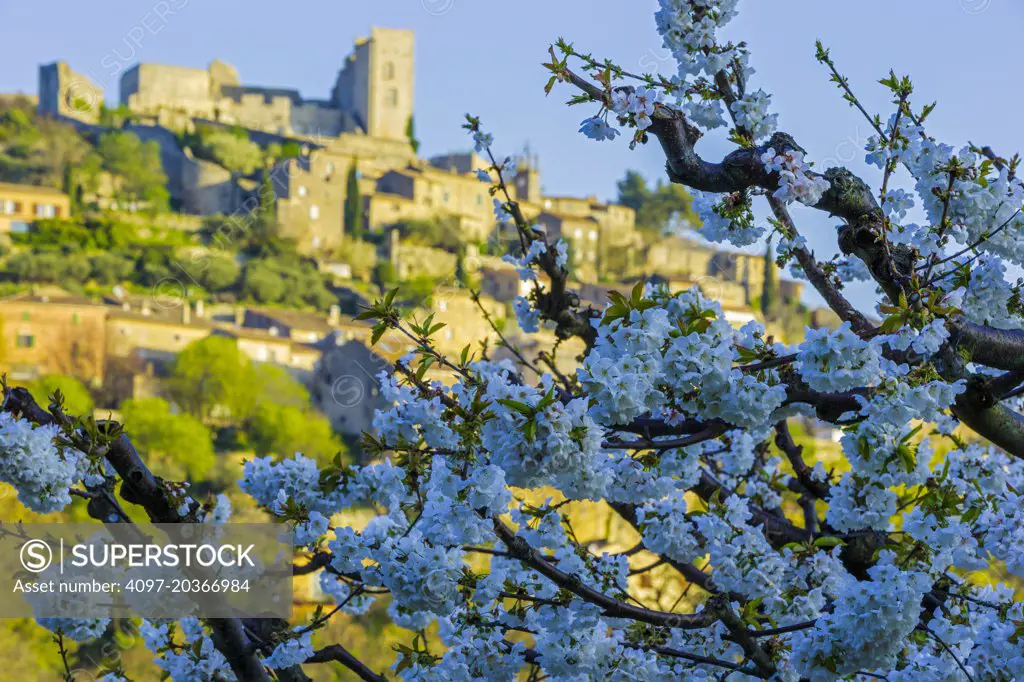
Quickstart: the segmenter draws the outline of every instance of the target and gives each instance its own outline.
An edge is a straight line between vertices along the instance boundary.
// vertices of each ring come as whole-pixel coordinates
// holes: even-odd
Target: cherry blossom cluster
[[[702,224],[698,231],[704,238],[714,242],[727,242],[737,247],[741,247],[756,243],[764,234],[765,228],[756,225],[748,202],[745,198],[732,195],[722,195],[692,190],[693,210],[700,216]]]
[[[71,502],[70,487],[81,480],[90,473],[90,462],[84,454],[72,448],[60,445],[55,442],[60,429],[53,425],[34,427],[29,421],[13,417],[4,411],[0,416],[0,480],[14,486],[18,493],[19,500],[28,508],[41,513],[48,513],[62,510]]]
[[[808,330],[803,340],[786,346],[754,320],[735,330],[720,306],[697,288],[677,292],[645,283],[612,295],[600,310],[542,298],[536,270],[564,284],[567,249],[529,227],[500,177],[495,187],[495,219],[518,224],[522,255],[507,258],[536,290],[514,304],[523,329],[534,330],[553,313],[583,318],[585,350],[574,374],[514,351],[515,360],[496,360],[485,345],[450,359],[434,348],[429,330],[414,331],[386,296],[366,309],[380,328],[395,328],[417,339],[417,348],[380,377],[383,400],[364,442],[372,462],[361,467],[294,456],[247,461],[240,486],[271,518],[294,527],[297,549],[321,571],[315,579],[340,612],[361,616],[377,608],[411,635],[396,657],[394,674],[413,681],[549,679],[558,682],[610,680],[761,679],[783,682],[876,679],[962,682],[1024,680],[1024,608],[1004,576],[1024,577],[1024,460],[1005,438],[986,444],[968,432],[990,433],[969,418],[982,392],[990,422],[1019,426],[1020,365],[1012,352],[986,354],[955,346],[973,321],[1001,340],[1022,330],[1020,287],[1006,281],[1010,267],[1024,263],[1024,191],[1012,163],[970,146],[959,149],[932,140],[906,101],[910,89],[891,77],[900,108],[867,144],[867,160],[883,169],[882,187],[863,210],[834,212],[871,236],[825,267],[815,261],[788,213],[790,204],[842,203],[796,150],[756,147],[778,125],[764,90],[750,90],[747,48],[718,38],[737,10],[736,0],[660,0],[656,27],[680,67],[672,81],[644,75],[641,87],[621,87],[613,81],[631,75],[564,47],[600,86],[585,92],[603,107],[580,130],[598,140],[617,136],[608,119],[636,128],[635,143],[666,132],[653,121],[672,115],[663,93],[675,94],[689,125],[711,130],[732,119],[730,138],[742,149],[726,183],[694,182],[724,188],[749,171],[751,185],[727,195],[694,192],[706,238],[751,245],[766,233],[754,224],[752,202],[768,193],[782,261],[792,258],[845,321],[835,329]],[[24,504],[41,512],[65,508],[70,487],[114,475],[62,443],[57,427],[38,427],[5,414],[0,424],[0,479],[15,485]],[[143,622],[143,639],[174,682],[235,679],[205,624],[184,618],[177,622]],[[313,657],[313,625],[281,629],[253,655],[276,678]],[[881,324],[847,307],[834,282],[857,276],[879,281]],[[796,429],[815,418],[836,429],[839,446],[822,459]],[[108,622],[49,619],[40,624],[73,638],[92,639],[107,630]],[[618,532],[589,536],[574,525],[576,510],[605,510]],[[490,155],[494,138],[469,118],[474,145],[501,175],[515,169]],[[183,492],[173,505],[206,521],[226,520],[228,504],[201,511]],[[552,50],[553,79],[576,84]],[[893,184],[901,167],[912,181],[914,193]],[[449,381],[429,380],[429,368],[444,367]],[[963,574],[988,570],[984,587]],[[683,145],[700,136],[685,125]],[[849,83],[833,74],[850,102]]]
[[[778,173],[779,186],[772,196],[787,204],[795,200],[810,206],[816,205],[823,195],[831,186],[827,180],[810,172],[811,166],[804,161],[804,152],[797,150],[788,150],[778,154],[774,148],[769,148],[760,158],[768,173]]]

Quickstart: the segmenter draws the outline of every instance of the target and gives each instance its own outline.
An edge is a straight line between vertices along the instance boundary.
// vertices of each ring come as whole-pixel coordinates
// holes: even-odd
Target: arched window
[[[387,106],[395,107],[398,103],[398,92],[396,88],[392,88],[387,91],[386,102]]]
[[[382,79],[386,81],[392,80],[394,78],[395,72],[394,64],[391,62],[384,63]]]

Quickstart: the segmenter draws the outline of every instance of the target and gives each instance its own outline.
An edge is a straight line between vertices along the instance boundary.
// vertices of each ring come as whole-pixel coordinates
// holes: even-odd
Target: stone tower
[[[406,140],[406,129],[414,109],[414,34],[411,30],[390,29],[373,27],[369,37],[357,40],[355,47],[338,76],[332,95],[335,106],[353,112],[361,125],[369,136],[398,140]]]
[[[540,205],[542,198],[540,179],[539,158],[531,154],[528,145],[517,160],[515,183],[517,201]]]
[[[104,100],[104,91],[84,75],[74,72],[66,62],[60,61],[39,66],[39,113],[59,118],[69,118],[88,123],[97,123]]]

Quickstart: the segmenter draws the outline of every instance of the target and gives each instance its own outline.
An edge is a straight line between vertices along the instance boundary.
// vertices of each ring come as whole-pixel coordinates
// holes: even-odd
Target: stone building
[[[716,252],[712,259],[709,273],[724,280],[740,285],[746,290],[748,304],[760,298],[764,288],[765,268],[764,255],[749,254],[734,252]]]
[[[387,409],[388,404],[381,394],[379,376],[381,372],[390,373],[391,363],[400,356],[382,355],[375,349],[371,349],[365,342],[357,340],[345,340],[340,336],[332,336],[322,341],[319,347],[323,353],[314,370],[310,393],[314,403],[327,417],[337,433],[350,436],[358,436],[365,432],[372,432],[372,420],[377,409]]]
[[[302,251],[309,252],[337,248],[342,243],[344,231],[344,207],[349,167],[344,159],[315,154],[286,160],[270,174],[271,184],[275,195],[278,230],[281,236],[295,240]]]
[[[399,280],[406,281],[421,277],[425,277],[435,280],[453,281],[458,273],[458,257],[446,250],[430,246],[401,242],[397,229],[392,229],[388,234],[387,256]]]
[[[215,60],[205,69],[153,64],[139,64],[124,72],[120,84],[120,101],[133,112],[171,129],[186,129],[194,119],[205,119],[279,134],[314,138],[335,137],[343,133],[356,131],[372,137],[396,140],[406,139],[406,127],[413,112],[414,72],[414,37],[411,31],[373,27],[369,36],[358,40],[338,75],[328,100],[306,99],[297,90],[243,85],[234,66]]]
[[[429,302],[429,312],[434,314],[434,321],[447,325],[431,337],[435,345],[442,353],[458,354],[468,343],[478,349],[478,343],[487,340],[493,348],[498,338],[476,302],[472,298],[468,290],[454,287],[440,286],[433,293]],[[496,323],[506,317],[506,309],[504,305],[486,296],[482,296],[479,302]]]
[[[352,53],[339,74],[330,99],[336,107],[353,115],[363,131],[369,136],[390,139],[404,139],[409,121],[414,112],[414,35],[412,31],[373,27],[369,36],[357,40]]]
[[[107,308],[83,297],[70,295],[62,291],[39,290],[34,293],[26,292],[0,299],[0,317],[3,332],[0,338],[3,348],[0,364],[12,380],[27,381],[51,374],[63,374],[75,376],[88,383],[95,384],[103,383],[104,369]]]
[[[330,314],[326,316],[316,313],[274,308],[246,308],[242,316],[242,326],[251,329],[262,329],[275,336],[280,336],[304,343],[313,344],[318,343],[332,333],[342,320],[339,306],[332,306]]]
[[[534,217],[527,213],[527,218],[538,222],[551,240],[560,238],[566,241],[570,248],[574,276],[585,281],[594,281],[611,278],[619,278],[633,274],[643,242],[635,228],[635,212],[628,207],[600,202],[596,197],[579,198],[573,197],[543,197],[541,201],[542,211]]]
[[[67,218],[70,214],[70,199],[68,195],[58,190],[39,186],[4,183],[0,183],[0,234],[9,233],[23,233],[28,231],[31,223],[37,220],[47,218]]]
[[[646,254],[645,273],[649,275],[657,273],[666,277],[684,276],[696,278],[708,275],[711,271],[711,263],[716,252],[711,248],[681,237],[667,237],[649,245]]]
[[[445,220],[464,242],[479,242],[487,239],[494,225],[493,202],[488,193],[488,185],[479,181],[473,173],[461,173],[453,165],[445,170],[419,162],[384,173],[377,182],[375,192],[366,199],[366,212],[370,229],[377,230],[409,220]]]
[[[87,77],[72,70],[66,62],[58,61],[53,63],[40,66],[39,71],[38,109],[41,114],[80,121],[86,123],[98,123],[100,115],[100,109],[104,101],[104,91]]]

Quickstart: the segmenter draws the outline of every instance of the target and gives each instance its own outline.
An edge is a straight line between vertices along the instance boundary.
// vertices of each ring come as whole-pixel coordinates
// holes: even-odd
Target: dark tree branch
[[[564,573],[533,548],[520,536],[497,517],[493,517],[492,521],[496,535],[506,545],[510,554],[553,582],[584,600],[603,608],[606,616],[618,618],[626,618],[664,627],[686,629],[700,629],[708,626],[717,620],[708,610],[692,614],[682,614],[659,611],[629,604],[610,597],[584,584],[577,575]]]
[[[332,661],[340,663],[357,675],[362,680],[366,682],[387,682],[387,678],[383,675],[374,672],[370,669],[340,644],[334,644],[317,650],[305,663],[320,663]]]

